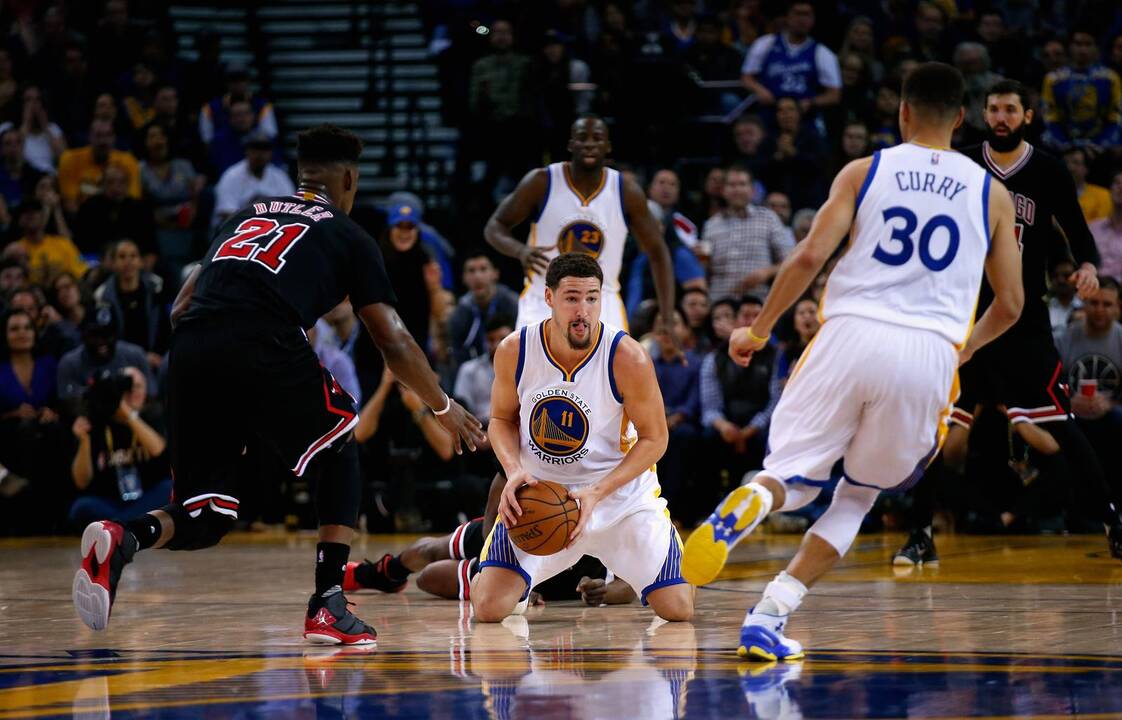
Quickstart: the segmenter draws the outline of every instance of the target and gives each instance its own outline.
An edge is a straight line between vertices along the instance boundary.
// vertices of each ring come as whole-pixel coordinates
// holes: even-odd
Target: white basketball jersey
[[[874,153],[873,160],[857,199],[857,208],[847,249],[830,276],[821,305],[822,319],[848,314],[936,332],[957,346],[965,342],[972,328],[984,265],[989,249],[988,202],[990,175],[973,161],[952,150],[931,148],[908,143]]]
[[[626,414],[612,370],[612,365],[618,345],[626,334],[622,329],[600,322],[588,353],[569,373],[550,354],[546,341],[550,320],[521,328],[519,332],[520,351],[515,380],[520,403],[520,441],[522,466],[533,477],[569,485],[594,483],[604,477],[620,463],[637,439],[637,434]],[[624,500],[654,491],[658,486],[654,472],[647,472],[616,492],[616,500]]]
[[[605,294],[620,292],[619,278],[627,232],[627,223],[623,206],[622,177],[618,171],[603,167],[600,185],[590,196],[584,197],[576,189],[571,180],[567,161],[548,165],[549,180],[544,205],[531,227],[529,245],[544,247],[549,260],[565,252],[582,252],[597,258],[604,275],[603,290]],[[544,298],[545,283],[544,275],[532,272],[527,279],[527,291]]]

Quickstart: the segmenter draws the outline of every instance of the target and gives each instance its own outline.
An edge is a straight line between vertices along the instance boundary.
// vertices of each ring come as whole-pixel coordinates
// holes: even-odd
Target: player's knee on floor
[[[692,586],[681,584],[658,589],[647,596],[647,601],[649,605],[660,618],[673,622],[683,622],[688,621],[692,618],[694,611],[694,592]]]
[[[880,490],[876,488],[855,485],[844,479],[837,486],[830,506],[809,530],[834,548],[840,557],[844,556],[852,544],[860,528],[864,518],[874,505]]]
[[[520,577],[513,571],[498,567],[492,567],[480,572],[470,583],[470,598],[475,619],[480,622],[500,622],[511,614],[529,590],[524,579]]]
[[[237,501],[226,496],[210,495],[191,499],[181,504],[177,503],[162,508],[174,521],[174,534],[164,547],[170,550],[199,550],[214,546],[233,528],[237,519]],[[232,500],[233,508],[228,507]]]

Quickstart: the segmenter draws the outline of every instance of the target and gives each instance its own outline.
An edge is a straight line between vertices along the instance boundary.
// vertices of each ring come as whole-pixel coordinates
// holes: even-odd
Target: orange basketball
[[[550,555],[565,549],[570,534],[578,523],[580,511],[575,500],[570,498],[564,485],[548,481],[539,481],[537,485],[524,485],[515,492],[522,513],[517,525],[506,531],[514,544],[524,552],[535,555]]]

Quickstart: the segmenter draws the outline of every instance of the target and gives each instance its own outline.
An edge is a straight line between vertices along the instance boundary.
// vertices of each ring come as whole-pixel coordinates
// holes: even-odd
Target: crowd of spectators
[[[647,187],[651,211],[662,223],[674,263],[679,299],[678,342],[686,348],[687,366],[674,362],[672,337],[651,333],[655,303],[647,260],[629,241],[623,281],[632,331],[651,351],[665,401],[671,442],[658,470],[673,516],[687,526],[697,521],[730,486],[761,465],[772,411],[799,357],[818,329],[817,307],[829,276],[825,272],[786,318],[772,345],[743,369],[728,361],[724,348],[731,329],[751,323],[781,262],[807,234],[835,174],[848,162],[901,142],[897,117],[903,76],[918,63],[935,59],[956,65],[967,80],[967,113],[954,141],[959,147],[986,139],[983,110],[988,88],[1006,77],[1029,85],[1036,113],[1025,139],[1065,159],[1102,256],[1103,290],[1084,306],[1067,279],[1073,270],[1069,257],[1052,257],[1049,306],[1072,389],[1074,413],[1113,478],[1122,473],[1121,440],[1122,360],[1116,279],[1122,271],[1122,8],[1102,2],[957,3],[951,0],[886,3],[769,2],[758,0],[695,0],[500,2],[426,4],[432,51],[440,63],[445,117],[463,132],[456,190],[465,243],[473,243],[474,213],[486,214],[532,167],[567,158],[566,128],[586,110],[606,118],[612,131],[612,164]],[[1063,497],[1026,460],[1026,449],[1006,433],[973,444],[967,484],[986,489],[948,495],[946,519],[977,529],[1001,528],[1010,508],[1024,508],[1024,498]],[[1021,516],[1048,520],[1017,523],[1015,530],[1070,527],[1062,502]],[[892,523],[905,500],[888,498],[872,521]],[[517,288],[518,274],[500,263],[504,279]]]
[[[171,491],[163,407],[163,368],[171,332],[169,307],[187,267],[202,255],[214,224],[258,196],[291,193],[295,188],[278,150],[278,121],[268,100],[252,90],[248,69],[220,61],[220,37],[207,31],[194,38],[195,59],[189,63],[172,55],[180,40],[172,33],[165,3],[106,1],[5,3],[0,20],[0,298],[5,334],[0,351],[0,533],[70,531],[97,517],[125,517],[167,504]]]
[[[461,131],[453,211],[427,213],[421,199],[403,191],[352,214],[380,243],[406,326],[427,352],[444,385],[486,422],[495,346],[515,326],[521,269],[481,248],[483,219],[531,168],[567,158],[568,127],[584,112],[600,114],[612,129],[612,164],[644,186],[674,261],[679,313],[672,330],[652,332],[656,307],[647,260],[629,239],[622,280],[632,332],[651,352],[665,401],[671,443],[658,471],[674,518],[689,527],[746,474],[760,468],[772,411],[819,325],[817,310],[829,276],[825,272],[777,329],[774,343],[742,369],[726,357],[728,336],[758,315],[780,262],[808,234],[833,177],[847,162],[900,142],[897,114],[903,75],[921,61],[954,63],[967,79],[969,109],[955,143],[976,143],[986,136],[980,109],[988,87],[1002,77],[1027,82],[1038,110],[1026,139],[1065,158],[1102,257],[1102,290],[1084,303],[1068,282],[1071,258],[1053,257],[1049,309],[1072,390],[1074,413],[1112,476],[1122,473],[1122,334],[1118,283],[1122,265],[1122,9],[1106,2],[769,2],[762,0],[484,0],[420,2],[430,56],[439,68],[444,120]],[[213,228],[252,199],[294,190],[277,141],[283,123],[247,68],[221,62],[219,37],[205,30],[194,39],[195,60],[183,63],[168,50],[179,46],[158,3],[25,3],[0,15],[0,192],[0,291],[5,309],[5,348],[0,363],[0,527],[6,532],[63,532],[96,515],[141,512],[165,500],[169,489],[162,416],[162,373],[169,335],[168,306],[187,267],[201,256]],[[439,530],[479,513],[496,465],[489,451],[457,457],[448,437],[418,397],[397,383],[346,302],[323,318],[308,334],[323,362],[359,402],[366,524],[370,530]],[[1024,464],[1024,449],[1000,432],[973,442],[968,491],[948,493],[948,517],[973,529],[1000,527],[1003,514],[1050,481]],[[244,520],[304,524],[314,517],[308,486],[252,448],[246,471],[264,476],[257,498],[243,499]],[[891,522],[901,501],[888,499],[870,522]]]

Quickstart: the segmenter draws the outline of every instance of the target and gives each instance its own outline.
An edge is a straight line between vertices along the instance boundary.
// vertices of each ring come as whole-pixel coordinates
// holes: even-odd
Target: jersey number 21
[[[254,217],[243,221],[236,229],[234,235],[222,244],[214,255],[212,262],[223,260],[251,261],[260,264],[274,274],[278,274],[285,264],[285,256],[310,227],[300,223],[281,225],[275,220],[262,217]]]

